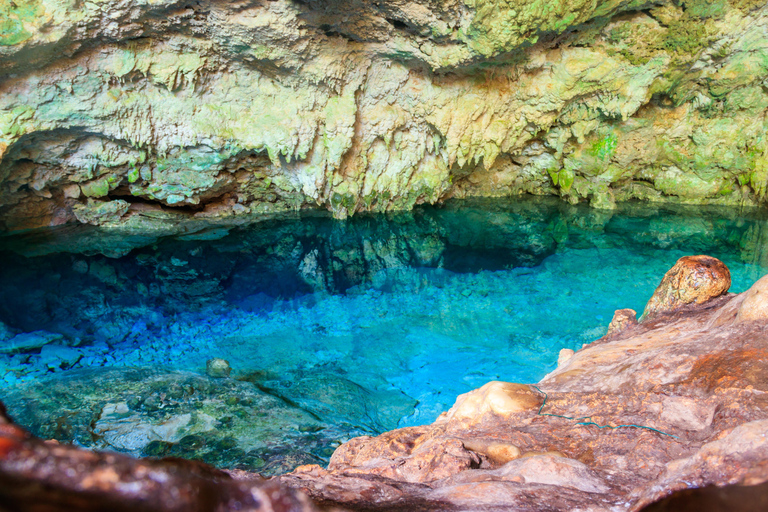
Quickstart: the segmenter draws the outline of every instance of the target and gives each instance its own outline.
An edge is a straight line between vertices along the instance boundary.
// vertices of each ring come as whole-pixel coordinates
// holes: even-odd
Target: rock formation
[[[175,459],[156,461],[134,459],[128,456],[109,453],[97,453],[34,438],[10,421],[0,405],[0,507],[5,511],[93,511],[204,512],[235,510],[254,512],[312,512],[316,509],[303,494],[281,487],[275,482],[266,482],[257,476],[244,474],[236,476],[198,462]]]
[[[766,371],[768,334],[765,296],[766,276],[741,295],[711,293],[707,300],[693,301],[684,308],[661,309],[641,322],[620,322],[605,336],[576,352],[536,385],[493,382],[458,398],[455,406],[431,425],[399,429],[377,437],[354,438],[336,450],[327,469],[306,465],[279,479],[287,485],[306,491],[315,501],[369,510],[637,510],[676,490],[711,485],[752,485],[768,481],[768,408]],[[695,279],[670,279],[686,269],[696,276],[725,267],[713,257],[685,257],[668,273],[650,303],[660,304],[670,296],[670,282],[678,285],[673,294],[692,297],[699,284]]]
[[[768,104],[765,82],[768,71],[768,6],[755,0],[624,0],[529,2],[490,0],[405,1],[327,0],[135,0],[80,2],[72,0],[17,0],[0,5],[0,216],[4,229],[14,230],[74,222],[148,229],[194,215],[203,219],[240,216],[320,205],[342,217],[357,211],[401,209],[450,197],[549,194],[607,209],[627,198],[739,205],[764,204],[768,180],[764,113]]]
[[[359,436],[337,448],[327,468],[306,465],[266,483],[243,471],[223,472],[201,464],[170,459],[157,461],[132,459],[119,454],[100,454],[35,439],[0,415],[0,503],[19,510],[66,510],[79,503],[128,511],[138,503],[157,503],[156,510],[269,510],[313,510],[303,496],[284,487],[305,491],[316,504],[353,510],[545,510],[638,511],[664,497],[652,510],[711,502],[715,510],[757,510],[767,500],[768,464],[768,379],[766,275],[743,294],[712,295],[708,300],[658,312],[642,321],[617,321],[610,333],[562,360],[560,366],[536,385],[491,382],[458,398],[454,407],[430,425],[398,429],[375,437]],[[693,288],[696,280],[672,280],[683,268],[700,275],[723,264],[709,257],[684,258],[662,280]],[[653,299],[660,303],[670,290],[662,285]],[[722,493],[714,493],[711,486],[735,486]],[[690,296],[692,289],[676,289],[678,296]],[[618,318],[635,318],[620,310]],[[701,491],[678,493],[697,487]]]

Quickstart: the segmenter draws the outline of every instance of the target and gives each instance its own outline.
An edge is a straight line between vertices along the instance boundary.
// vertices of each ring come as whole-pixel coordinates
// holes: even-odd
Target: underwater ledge
[[[679,490],[718,485],[754,486],[768,481],[768,377],[768,275],[740,294],[728,293],[731,272],[720,260],[706,256],[682,257],[665,275],[638,322],[634,310],[617,310],[606,335],[574,352],[562,351],[558,368],[535,385],[492,382],[457,398],[454,407],[431,424],[394,430],[375,437],[356,437],[335,450],[327,469],[311,464],[265,482],[254,473],[218,470],[200,463],[175,459],[135,459],[120,454],[96,453],[35,438],[4,416],[0,418],[0,498],[14,510],[102,510],[201,510],[312,511],[317,507],[339,506],[351,510],[541,510],[545,502],[547,510],[640,510]],[[729,491],[733,504],[749,507],[743,496],[764,496],[765,485]]]

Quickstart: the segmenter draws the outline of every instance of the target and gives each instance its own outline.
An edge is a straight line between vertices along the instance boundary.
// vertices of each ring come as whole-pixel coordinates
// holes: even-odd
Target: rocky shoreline
[[[639,323],[629,310],[618,310],[607,335],[572,354],[563,352],[558,368],[536,385],[491,382],[458,398],[454,407],[431,425],[398,429],[375,437],[357,437],[337,448],[327,469],[315,465],[303,466],[266,484],[276,491],[276,501],[285,492],[291,504],[282,510],[310,510],[312,506],[290,490],[278,491],[276,485],[305,492],[316,504],[355,510],[625,510],[636,511],[679,490],[716,485],[754,485],[768,481],[768,332],[768,276],[757,281],[748,291],[737,295],[725,293],[731,283],[728,269],[714,257],[684,257],[666,274]],[[187,495],[200,484],[211,488],[216,496],[228,496],[245,485],[261,486],[253,473],[205,469],[199,482],[200,468],[169,459],[158,461],[133,459],[119,455],[92,455],[79,449],[35,440],[18,428],[4,422],[0,438],[0,492],[8,502],[29,503],[64,494],[80,500],[91,492],[85,482],[100,481],[99,493],[119,493],[123,476],[106,481],[90,475],[111,471],[110,466],[157,467],[176,474]],[[67,481],[50,469],[82,458],[101,462]],[[230,502],[215,501],[195,503],[199,510],[235,510]],[[157,504],[156,510],[178,510],[172,500]],[[40,486],[47,490],[40,495],[25,495],[22,490]],[[155,477],[140,472],[130,477],[141,483]],[[133,497],[141,496],[148,489],[137,484]],[[269,510],[264,503],[249,510]]]

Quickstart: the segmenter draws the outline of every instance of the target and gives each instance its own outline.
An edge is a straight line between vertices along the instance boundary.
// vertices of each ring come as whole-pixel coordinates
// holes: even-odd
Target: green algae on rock
[[[291,470],[298,465],[325,461],[340,440],[366,431],[323,422],[314,414],[261,391],[250,384],[232,379],[211,378],[190,373],[127,368],[123,369],[79,371],[64,379],[55,379],[16,388],[3,396],[3,401],[12,408],[15,420],[21,424],[31,425],[34,433],[43,438],[95,449],[118,451],[135,455],[156,457],[173,456],[204,461],[219,467],[238,468],[269,474]]]
[[[768,100],[763,84],[768,72],[768,7],[752,2],[658,2],[651,8],[644,2],[526,2],[490,0],[380,3],[361,0],[201,2],[186,6],[170,1],[90,2],[76,9],[70,0],[29,0],[0,7],[0,219],[5,229],[14,230],[79,221],[102,225],[129,223],[149,205],[207,218],[287,211],[319,205],[342,217],[358,211],[403,209],[452,197],[550,194],[608,210],[624,199],[740,205],[763,205],[768,187],[765,116]],[[158,223],[144,216],[145,227]]]

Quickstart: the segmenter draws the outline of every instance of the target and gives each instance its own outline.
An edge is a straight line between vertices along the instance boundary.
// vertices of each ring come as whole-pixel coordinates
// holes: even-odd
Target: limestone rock
[[[606,336],[616,335],[637,324],[636,312],[631,309],[621,309],[615,311],[612,319],[609,325]]]
[[[520,384],[493,382],[460,397],[450,412],[431,425],[393,431],[374,438],[356,438],[338,448],[327,471],[316,468],[281,476],[280,480],[325,503],[364,507],[430,510],[469,509],[541,511],[543,502],[548,510],[636,510],[678,489],[738,483],[752,485],[768,481],[766,426],[768,419],[768,329],[764,317],[748,321],[737,320],[737,311],[755,294],[747,293],[689,305],[586,346],[539,383],[540,393]],[[466,458],[467,450],[480,456],[474,463]],[[432,473],[441,466],[445,471]]]
[[[587,492],[601,494],[606,493],[610,490],[610,486],[585,464],[576,460],[565,457],[545,454],[517,459],[507,463],[495,470],[483,472],[479,471],[467,471],[452,478],[450,483],[467,482],[475,481],[480,482],[486,480],[490,477],[508,481],[516,481],[521,483],[540,484],[563,487],[570,487]]]
[[[462,441],[465,448],[485,456],[494,464],[501,465],[521,457],[521,450],[516,446],[510,443],[496,442],[483,439],[464,439]]]
[[[750,321],[763,321],[768,320],[768,275],[763,277],[755,283],[752,286],[744,295],[744,300],[738,310],[737,317],[737,321],[741,322]]]
[[[561,349],[558,355],[558,360],[557,365],[559,367],[563,365],[574,355],[575,351],[571,349],[563,348],[565,349]]]
[[[478,389],[459,396],[454,405],[447,413],[446,418],[447,422],[458,422],[472,424],[481,422],[489,413],[502,418],[506,418],[515,413],[525,412],[538,407],[541,403],[541,398],[528,385],[495,381],[491,381]]]
[[[28,333],[22,333],[0,342],[0,353],[7,353],[26,352],[42,348],[47,344],[63,340],[63,335],[44,331],[35,331]]]
[[[353,439],[343,445],[334,454],[328,467],[332,471],[341,471],[348,475],[361,474],[374,474],[382,477],[409,482],[427,482],[441,479],[474,467],[479,467],[480,459],[466,444],[455,438],[425,438],[422,427],[414,427],[395,430],[374,438],[365,436]]]
[[[206,374],[211,377],[218,378],[224,378],[229,377],[231,371],[231,367],[229,361],[221,358],[214,358],[206,361]]]
[[[646,306],[641,318],[646,319],[664,313],[672,312],[684,306],[692,304],[702,304],[727,292],[731,284],[731,277],[728,268],[720,261],[715,258],[703,255],[682,257],[677,262],[665,275]]]
[[[404,209],[450,197],[552,195],[606,210],[625,199],[742,205],[765,204],[767,163],[762,152],[768,94],[763,89],[768,6],[753,2],[656,2],[653,13],[621,0],[558,2],[543,10],[538,3],[490,0],[385,2],[293,0],[179,3],[172,0],[92,2],[76,10],[63,0],[8,3],[0,47],[0,221],[6,229],[19,230],[71,222],[139,226],[149,231],[172,223],[166,216],[144,215],[147,204],[178,218],[232,218],[320,205],[341,218],[359,211]]]
[[[81,351],[67,346],[51,344],[46,344],[41,348],[40,356],[42,364],[47,366],[52,369],[65,368],[71,367],[77,363],[83,355]]]

